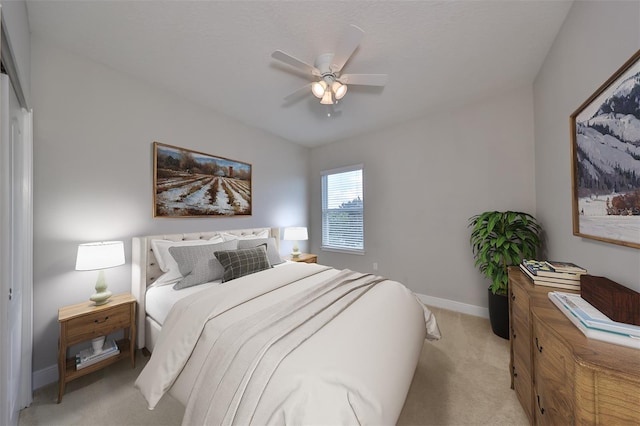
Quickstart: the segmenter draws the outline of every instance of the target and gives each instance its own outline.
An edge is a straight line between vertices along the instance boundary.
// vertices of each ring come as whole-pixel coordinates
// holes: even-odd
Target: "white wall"
[[[578,237],[572,235],[571,168],[569,116],[640,48],[640,2],[609,1],[604,2],[575,2],[572,7],[534,83],[535,115],[536,199],[538,216],[542,220],[548,235],[548,257],[560,260],[569,260],[584,266],[594,275],[604,276],[640,292],[640,250]]]
[[[2,11],[3,20],[6,25],[15,61],[15,64],[23,91],[29,107],[31,107],[30,66],[30,36],[26,4],[25,0],[0,0]]]
[[[535,213],[533,123],[533,98],[531,86],[498,94],[493,98],[452,111],[446,111],[359,137],[311,149],[311,230],[312,250],[318,254],[321,263],[364,271],[373,271],[372,264],[377,261],[379,268],[377,273],[402,282],[415,292],[432,297],[452,300],[460,303],[486,307],[488,283],[473,266],[474,262],[469,241],[468,218],[485,210],[518,210]],[[358,163],[364,163],[365,256],[320,252],[321,234],[321,196],[320,171]]]
[[[107,279],[111,291],[117,293],[130,291],[131,238],[137,235],[268,226],[306,225],[308,216],[308,149],[246,126],[186,101],[180,97],[154,88],[145,83],[55,47],[45,40],[34,36],[32,40],[32,85],[34,112],[34,166],[35,170],[34,221],[34,372],[55,366],[58,334],[57,309],[62,306],[85,301],[93,293],[97,272],[74,272],[77,243],[114,239],[125,241],[127,265],[107,270]],[[152,145],[156,141],[251,163],[253,167],[253,216],[232,218],[154,219],[152,215]]]

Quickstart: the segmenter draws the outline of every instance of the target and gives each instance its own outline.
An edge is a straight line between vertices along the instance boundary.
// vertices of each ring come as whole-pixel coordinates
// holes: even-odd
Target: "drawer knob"
[[[539,395],[535,395],[537,396],[537,403],[539,410],[541,414],[544,414],[545,410],[542,406],[541,408],[540,400],[540,396]]]
[[[538,339],[536,336],[535,341],[536,347],[541,354],[543,350],[543,348],[539,343]]]
[[[109,318],[109,316],[107,316],[102,320],[98,319],[94,320],[94,324],[95,323],[97,324],[106,322]]]

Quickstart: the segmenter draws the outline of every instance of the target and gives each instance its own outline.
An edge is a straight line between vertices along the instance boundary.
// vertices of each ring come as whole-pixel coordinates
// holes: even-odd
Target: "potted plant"
[[[528,259],[535,259],[541,240],[540,236],[542,229],[533,216],[524,212],[508,211],[489,211],[471,217],[468,225],[472,230],[470,239],[476,266],[491,282],[488,290],[489,304],[489,313],[492,329],[495,334],[506,339],[509,338],[508,300],[508,266],[520,264],[523,258]]]

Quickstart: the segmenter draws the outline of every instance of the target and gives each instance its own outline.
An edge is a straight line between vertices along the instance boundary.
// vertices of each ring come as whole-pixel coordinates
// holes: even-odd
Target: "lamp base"
[[[91,301],[95,302],[95,305],[102,305],[106,303],[112,294],[107,288],[104,270],[100,270],[99,272],[97,281],[95,287],[96,292],[90,297]]]
[[[98,292],[94,293],[90,298],[91,301],[95,302],[96,307],[97,306],[102,305],[107,303],[112,294],[111,292],[107,290],[108,291]]]
[[[298,258],[301,254],[300,250],[299,249],[298,242],[296,241],[294,241],[291,254],[292,258]]]

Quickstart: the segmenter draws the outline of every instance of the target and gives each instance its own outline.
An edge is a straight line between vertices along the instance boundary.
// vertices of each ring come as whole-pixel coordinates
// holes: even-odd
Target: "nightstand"
[[[136,314],[136,300],[129,292],[112,296],[106,304],[98,306],[90,301],[60,308],[58,314],[60,329],[58,361],[59,375],[59,384],[58,403],[60,403],[65,390],[66,383],[85,375],[96,371],[125,358],[129,357],[133,368],[135,366]],[[115,332],[124,329],[124,338],[117,341],[119,354],[86,367],[80,370],[76,369],[74,353],[67,359],[67,347]]]
[[[290,256],[287,257],[287,260],[290,260],[295,262],[312,263],[317,263],[317,255],[315,254],[301,253],[298,258],[294,258]]]

